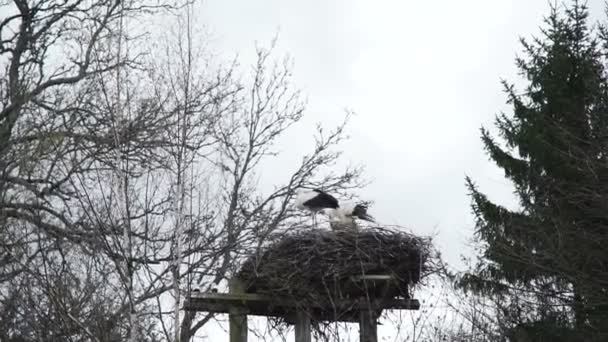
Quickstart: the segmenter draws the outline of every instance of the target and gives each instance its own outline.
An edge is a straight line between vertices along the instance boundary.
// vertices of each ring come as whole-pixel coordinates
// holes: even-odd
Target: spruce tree
[[[522,39],[525,55],[515,61],[527,84],[523,90],[504,82],[506,93],[513,113],[497,115],[495,124],[498,137],[481,128],[482,141],[491,160],[498,165],[513,184],[520,204],[518,210],[510,210],[492,201],[476,187],[472,180],[467,177],[476,223],[476,236],[482,253],[476,264],[460,278],[459,285],[466,290],[500,299],[502,316],[511,320],[512,332],[523,333],[538,341],[607,340],[608,320],[608,176],[608,84],[605,65],[608,52],[605,29],[591,29],[588,24],[588,10],[584,4],[576,2],[562,10],[553,7],[540,36],[530,42]]]

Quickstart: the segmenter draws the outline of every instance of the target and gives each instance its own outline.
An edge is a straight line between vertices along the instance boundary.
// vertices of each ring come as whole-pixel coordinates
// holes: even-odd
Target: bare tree
[[[139,16],[162,9],[164,5],[149,5],[142,1],[121,2],[43,1],[14,1],[13,7],[3,2],[3,9],[10,13],[0,24],[0,51],[4,73],[0,87],[0,211],[2,260],[0,278],[4,310],[12,307],[11,314],[21,320],[22,329],[10,328],[6,332],[37,340],[51,340],[64,337],[100,340],[115,339],[125,331],[133,340],[136,336],[132,316],[127,327],[121,327],[121,318],[127,307],[132,315],[136,300],[129,287],[126,298],[103,292],[119,284],[133,284],[131,229],[122,229],[122,244],[118,229],[130,221],[129,206],[116,205],[115,195],[123,196],[120,202],[129,203],[127,176],[142,172],[141,164],[156,160],[158,148],[165,144],[160,133],[163,121],[162,112],[138,108],[125,123],[120,95],[120,86],[114,94],[106,81],[114,74],[133,67],[138,60],[115,52],[115,45],[132,38],[122,29],[124,17]],[[105,193],[102,184],[103,177],[112,176],[112,170],[124,171],[118,181],[122,191]],[[16,293],[13,289],[24,284],[31,285],[22,293]],[[45,320],[61,322],[58,326],[46,326]],[[126,210],[121,216],[112,215],[116,208]],[[155,210],[148,205],[144,210]],[[13,304],[6,307],[5,300]],[[97,187],[99,192],[89,191]]]
[[[360,168],[348,169],[341,173],[328,170],[341,156],[335,149],[342,139],[346,122],[327,134],[319,127],[312,151],[271,191],[262,191],[255,186],[265,161],[278,155],[272,145],[303,117],[304,106],[298,91],[292,89],[289,63],[275,63],[269,50],[259,49],[251,77],[236,78],[236,62],[225,68],[213,68],[193,51],[190,25],[177,37],[177,49],[166,49],[165,62],[135,43],[142,32],[133,29],[135,21],[169,6],[150,5],[143,1],[57,2],[43,1],[14,1],[13,12],[0,23],[0,52],[5,76],[0,83],[0,300],[2,339],[108,341],[118,340],[153,341],[162,339],[186,341],[212,317],[176,312],[182,294],[197,286],[204,290],[230,277],[243,254],[261,245],[271,232],[293,225],[290,201],[296,188],[322,185],[329,190],[359,187]]]

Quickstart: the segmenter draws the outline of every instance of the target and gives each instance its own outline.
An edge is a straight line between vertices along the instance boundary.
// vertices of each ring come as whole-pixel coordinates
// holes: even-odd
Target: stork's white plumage
[[[315,227],[317,226],[316,217],[317,212],[326,209],[334,209],[339,208],[339,204],[337,199],[330,195],[318,189],[315,189],[311,191],[303,191],[299,193],[296,197],[295,202],[296,208],[310,212],[312,217],[313,223]]]
[[[335,231],[342,231],[347,230],[349,231],[358,230],[358,226],[352,216],[346,215],[345,210],[341,208],[335,209],[329,209],[324,211],[328,216],[331,229]]]
[[[339,208],[326,210],[332,230],[358,230],[358,226],[355,220],[356,218],[374,223],[374,218],[367,213],[368,206],[365,204],[359,204],[355,205],[347,204]]]

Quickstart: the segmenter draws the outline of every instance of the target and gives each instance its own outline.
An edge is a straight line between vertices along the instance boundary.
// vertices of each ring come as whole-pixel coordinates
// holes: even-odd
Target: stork
[[[313,225],[316,229],[317,226],[316,215],[319,211],[326,209],[335,209],[339,208],[339,204],[337,199],[321,190],[317,189],[313,189],[312,191],[308,191],[300,192],[296,197],[295,205],[297,209],[310,211],[312,217]]]
[[[325,211],[329,215],[330,226],[334,231],[341,230],[347,230],[354,231],[358,230],[358,226],[355,220],[355,218],[371,222],[375,222],[372,216],[367,213],[368,205],[364,203],[362,203],[355,205],[346,205],[342,207],[334,209],[329,209]]]

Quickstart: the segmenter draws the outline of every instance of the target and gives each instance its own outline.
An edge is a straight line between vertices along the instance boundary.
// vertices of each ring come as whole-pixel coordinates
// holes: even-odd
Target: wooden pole
[[[296,315],[295,332],[295,342],[311,342],[311,325],[310,318],[306,312],[299,310]]]
[[[247,335],[248,331],[247,322],[247,315],[240,309],[235,308],[230,310],[229,317],[229,326],[230,342],[247,342]],[[230,280],[229,287],[230,293],[244,293],[244,285],[240,279],[235,278]]]
[[[377,325],[375,312],[369,309],[362,309],[360,312],[359,330],[360,334],[360,342],[377,342]]]

